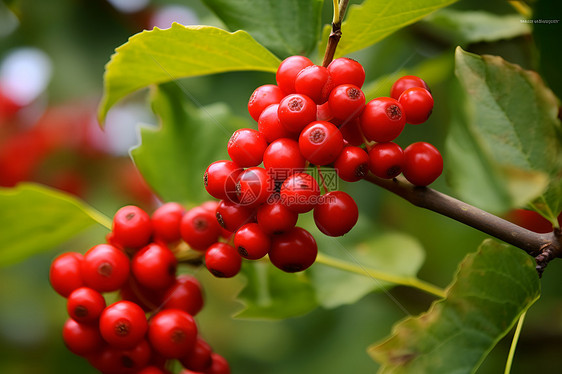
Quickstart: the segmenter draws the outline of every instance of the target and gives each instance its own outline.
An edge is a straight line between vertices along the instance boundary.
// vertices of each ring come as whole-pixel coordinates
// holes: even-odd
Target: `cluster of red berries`
[[[313,264],[317,254],[317,245],[311,234],[302,228],[296,226],[298,215],[313,210],[314,220],[320,231],[329,236],[345,235],[358,221],[358,208],[353,198],[343,191],[328,191],[320,166],[331,168],[344,181],[352,182],[360,180],[370,171],[378,177],[392,179],[401,173],[414,185],[425,186],[433,182],[442,172],[443,164],[441,156],[437,149],[429,143],[421,142],[412,144],[404,150],[393,141],[402,131],[407,123],[419,124],[427,120],[433,108],[433,99],[425,82],[420,78],[412,76],[402,77],[394,83],[390,97],[379,97],[367,103],[361,88],[365,79],[365,71],[359,62],[348,58],[338,58],[325,67],[315,65],[305,56],[292,56],[281,62],[276,75],[277,85],[268,84],[258,87],[248,101],[248,111],[257,124],[258,130],[247,128],[236,130],[229,140],[227,148],[230,160],[215,161],[207,169],[204,176],[204,185],[210,195],[220,200],[215,215],[223,229],[232,236],[232,244],[217,243],[208,248],[206,257],[217,251],[228,252],[229,262],[237,253],[243,258],[254,260],[268,255],[273,265],[287,272],[301,271]],[[310,164],[318,168],[318,180],[311,174]],[[212,255],[214,260],[210,268],[221,262],[220,256]],[[320,185],[325,189],[322,195]]]
[[[103,373],[111,374],[130,373],[148,374],[169,373],[166,368],[170,360],[179,360],[185,369],[182,374],[230,374],[229,365],[223,357],[213,351],[209,345],[200,335],[194,317],[203,307],[203,296],[200,284],[195,277],[187,274],[177,274],[178,261],[174,252],[169,248],[178,248],[177,244],[181,237],[182,220],[187,215],[182,206],[176,203],[166,203],[159,208],[150,216],[137,206],[126,206],[117,211],[113,219],[113,226],[105,244],[96,245],[83,254],[70,252],[60,255],[52,262],[50,270],[50,281],[54,290],[67,299],[67,310],[70,317],[64,325],[62,333],[64,342],[70,351],[87,359],[91,365]],[[119,299],[107,306],[106,299]]]

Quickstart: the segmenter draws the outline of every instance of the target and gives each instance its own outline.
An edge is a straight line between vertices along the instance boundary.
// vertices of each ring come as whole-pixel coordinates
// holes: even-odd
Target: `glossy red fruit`
[[[211,367],[205,371],[205,374],[230,374],[231,372],[229,365],[225,358],[216,353],[212,353],[211,356],[212,364],[211,362]]]
[[[403,174],[408,181],[417,186],[427,186],[437,179],[441,175],[443,168],[443,160],[439,151],[431,144],[424,142],[418,142],[410,145],[404,150],[405,163],[404,166]]]
[[[379,142],[388,142],[394,140],[402,131],[406,123],[406,120],[402,106],[397,100],[385,97],[380,97],[370,101],[366,106],[361,116],[361,128],[367,140]]]
[[[360,63],[352,59],[344,57],[342,57],[333,60],[328,66],[328,70],[330,73],[335,86],[338,86],[342,84],[351,84],[361,88],[365,80],[365,71]]]
[[[177,259],[170,249],[162,245],[151,243],[136,253],[131,260],[131,269],[134,276],[138,283],[147,288],[157,290],[162,290],[170,286],[175,282],[175,278],[177,266]]]
[[[137,206],[129,205],[121,208],[116,212],[113,218],[113,224],[112,228],[113,234],[113,240],[120,244],[121,247],[128,248],[139,248],[148,244],[152,235],[152,225],[150,217],[146,212]]]
[[[364,94],[359,87],[349,84],[342,84],[333,89],[330,94],[328,103],[333,117],[341,121],[349,121],[359,116],[362,112],[365,106],[365,102],[366,100]]]
[[[152,366],[147,366],[140,370],[137,374],[170,374],[170,372],[162,368],[156,366],[150,365]]]
[[[160,311],[151,318],[148,329],[148,338],[151,345],[156,352],[167,358],[179,358],[184,357],[190,353],[195,347],[197,335],[197,327],[193,317],[184,311],[176,309],[166,309]]]
[[[318,183],[311,175],[304,173],[296,173],[288,177],[282,184],[280,195],[282,203],[290,209],[297,213],[304,213],[313,209],[318,202],[318,199],[320,195],[320,189]]]
[[[296,172],[300,172],[305,169],[306,159],[301,155],[298,142],[292,139],[282,138],[271,143],[266,150],[264,154],[264,166],[272,178],[276,180],[285,180],[290,175]]]
[[[335,87],[329,72],[326,67],[315,65],[310,65],[300,71],[295,80],[295,89],[296,93],[305,95],[312,99],[317,105],[321,105],[327,101],[331,91]]]
[[[257,211],[257,222],[262,231],[269,235],[282,233],[291,229],[296,225],[298,218],[298,214],[281,203],[279,202],[275,202],[270,204],[264,204],[259,207]]]
[[[216,211],[216,218],[221,227],[222,227],[230,232],[235,232],[238,228],[247,223],[254,222],[255,220],[255,208],[250,206],[242,205],[226,200],[222,200],[219,204]]]
[[[301,70],[308,66],[314,65],[311,60],[304,56],[291,56],[283,60],[279,66],[276,73],[276,78],[277,84],[282,91],[287,94],[295,93],[295,83],[296,77]]]
[[[330,122],[322,121],[315,121],[306,126],[299,137],[299,148],[302,155],[314,165],[326,165],[334,162],[343,149],[344,144],[342,135],[338,128]]]
[[[423,88],[429,91],[429,87],[425,81],[417,76],[408,75],[400,78],[394,83],[391,89],[390,96],[395,99],[398,100],[401,94],[406,90],[413,87],[418,87]]]
[[[109,292],[118,290],[126,281],[129,275],[130,267],[128,258],[124,252],[109,244],[100,244],[93,247],[87,251],[81,264],[81,274],[85,285],[100,292]]]
[[[366,151],[361,148],[353,146],[346,146],[342,151],[334,163],[334,168],[341,179],[348,182],[355,182],[362,179],[367,173],[369,169],[369,157]]]
[[[259,117],[265,108],[272,104],[278,104],[285,95],[279,87],[275,85],[267,84],[256,88],[250,97],[248,104],[248,110],[252,118],[256,121],[258,121]]]
[[[144,312],[141,307],[136,304],[129,301],[121,300],[109,306],[102,312],[99,322],[99,327],[101,334],[105,341],[113,347],[126,349],[135,347],[144,337],[147,330],[147,321]]]
[[[217,241],[221,233],[221,229],[215,215],[200,207],[195,207],[184,214],[180,226],[180,230],[182,238],[191,248],[201,251],[205,251],[209,245]]]
[[[63,341],[68,349],[75,354],[82,356],[90,354],[95,352],[102,348],[104,342],[101,336],[97,325],[79,323],[70,318],[65,323],[62,330]]]
[[[358,208],[353,198],[348,194],[342,191],[332,191],[322,196],[320,203],[315,207],[313,216],[316,224],[320,231],[326,235],[335,237],[344,235],[354,227],[358,219]]]
[[[205,254],[205,264],[207,268],[215,277],[224,278],[229,278],[235,276],[240,271],[241,267],[242,259],[240,255],[233,246],[225,243],[217,242],[209,247]]]
[[[380,178],[391,179],[399,175],[402,171],[405,165],[404,153],[401,147],[395,143],[391,142],[387,142],[383,143],[378,143],[373,146],[369,152],[370,165],[369,168],[374,175]]]
[[[273,265],[286,272],[297,272],[305,270],[313,264],[317,255],[317,245],[312,235],[304,229],[299,227],[294,228],[282,234],[276,235],[272,237],[272,244],[269,253],[269,257]]]
[[[279,104],[272,104],[265,109],[260,116],[258,120],[258,129],[268,143],[271,143],[276,140],[282,138],[294,138],[298,137],[298,133],[292,133],[288,131],[285,127],[281,125],[278,115],[278,110]]]
[[[150,312],[158,308],[161,304],[162,295],[160,290],[155,290],[147,288],[139,284],[134,277],[129,277],[128,281],[123,285],[119,292],[122,300],[130,301],[138,305],[146,312]]]
[[[278,108],[278,117],[281,124],[287,131],[294,133],[298,133],[312,121],[316,120],[317,110],[317,106],[315,102],[306,95],[298,94],[291,94],[282,99]]]
[[[57,293],[64,297],[68,297],[74,290],[84,285],[81,274],[81,263],[83,259],[82,254],[75,252],[67,252],[56,257],[51,264],[49,274],[49,280],[52,287]]]
[[[206,170],[204,176],[204,184],[207,192],[212,196],[220,200],[229,199],[236,202],[236,191],[235,187],[236,181],[239,175],[243,170],[239,165],[231,161],[221,160],[212,163]]]
[[[364,140],[361,132],[360,123],[360,118],[358,117],[349,121],[345,121],[340,124],[335,121],[333,123],[337,125],[344,139],[349,145],[356,146],[361,146],[364,142]]]
[[[73,291],[69,296],[67,300],[67,312],[71,318],[80,323],[96,323],[106,306],[105,298],[96,290],[86,287],[82,287]]]
[[[154,235],[154,237],[168,243],[172,243],[181,239],[180,228],[180,223],[184,213],[186,212],[183,206],[175,202],[168,202],[157,208],[153,213],[151,217]]]
[[[426,89],[418,87],[413,87],[404,91],[400,96],[399,101],[402,105],[406,116],[406,122],[410,124],[421,124],[427,120],[432,112],[434,104],[434,101],[431,94]]]
[[[243,128],[235,131],[228,142],[227,151],[232,160],[241,167],[249,167],[256,166],[262,163],[263,158],[263,154],[268,145],[264,136],[259,132],[253,129]]]
[[[243,226],[235,233],[234,240],[234,247],[242,257],[252,260],[256,260],[265,256],[268,252],[271,245],[271,241],[269,235],[264,232],[257,223],[250,223]]]
[[[269,175],[265,169],[260,167],[251,167],[242,172],[238,178],[236,185],[236,189],[238,197],[239,205],[251,207],[257,207],[266,201],[274,189],[273,183],[270,178]]]
[[[145,339],[143,339],[133,347],[126,349],[122,349],[109,346],[104,347],[102,350],[89,357],[89,361],[91,365],[100,371],[105,374],[137,374],[141,372],[140,370],[146,367],[150,360],[151,356],[151,347]]]
[[[182,310],[194,316],[202,309],[204,302],[202,289],[200,284],[196,278],[187,274],[182,274],[177,276],[176,281],[164,294],[162,299],[164,300],[162,306],[163,309],[177,309]]]
[[[195,371],[200,371],[202,372],[210,368],[212,364],[212,347],[198,335],[195,345],[194,349],[184,357],[180,358],[181,364],[187,369]]]

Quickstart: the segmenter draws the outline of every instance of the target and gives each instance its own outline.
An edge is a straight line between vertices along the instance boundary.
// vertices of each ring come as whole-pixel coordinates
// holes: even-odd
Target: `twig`
[[[417,187],[400,178],[391,180],[379,178],[369,173],[364,179],[403,198],[416,206],[430,210],[453,219],[522,249],[536,259],[538,275],[541,275],[548,263],[556,257],[562,257],[562,232],[556,228],[553,232],[543,234],[534,232],[487,212],[430,188],[424,187]]]

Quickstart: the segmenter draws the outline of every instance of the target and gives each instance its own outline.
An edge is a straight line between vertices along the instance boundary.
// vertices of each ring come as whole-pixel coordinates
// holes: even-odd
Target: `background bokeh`
[[[75,194],[110,217],[121,205],[136,204],[151,212],[159,203],[136,170],[127,151],[138,142],[137,124],[158,124],[145,101],[145,91],[132,95],[109,112],[104,132],[96,121],[96,109],[102,93],[104,66],[116,47],[126,42],[129,36],[155,26],[166,28],[174,21],[184,24],[222,24],[199,0],[168,1],[132,0],[91,1],[83,0],[5,0],[0,3],[0,186],[11,187],[22,181],[34,181]],[[319,308],[304,316],[275,322],[231,319],[231,315],[243,307],[233,298],[243,285],[243,279],[216,280],[205,271],[186,267],[180,270],[196,274],[205,287],[206,306],[197,318],[206,339],[230,361],[234,373],[373,373],[377,366],[366,354],[366,347],[389,334],[392,324],[410,314],[415,315],[426,310],[434,298],[403,286],[366,296],[354,304],[331,309]],[[405,28],[377,44],[352,55],[366,67],[367,81],[378,80],[381,97],[392,82],[384,77],[404,69],[417,72],[430,84],[437,105],[428,123],[408,130],[397,140],[402,146],[418,140],[430,141],[442,150],[451,112],[455,111],[453,53],[457,44],[472,52],[498,55],[525,68],[538,71],[559,97],[561,93],[559,24],[518,30],[515,21],[504,26],[515,29],[504,38],[486,41],[487,23],[469,16],[473,10],[501,17],[508,15],[521,18],[507,1],[462,1],[447,9],[457,12],[434,17]],[[105,230],[94,227],[63,246],[0,269],[0,374],[54,373],[94,373],[86,361],[66,351],[59,333],[66,317],[65,300],[51,290],[48,281],[49,264],[57,254],[70,250],[81,252],[104,240]],[[451,281],[458,264],[466,254],[475,250],[485,235],[436,214],[415,208],[396,196],[366,183],[342,186],[357,199],[366,233],[402,231],[417,239],[427,252],[420,278],[444,287]],[[541,299],[528,312],[512,373],[555,373],[562,364],[562,290],[562,261],[553,261],[543,277]],[[178,82],[197,106],[223,102],[236,114],[255,127],[246,111],[247,100],[256,86],[275,81],[271,74],[243,72],[187,79]],[[511,340],[508,334],[485,361],[479,373],[501,373]],[[550,19],[560,19],[562,13],[548,0],[532,2],[536,14],[549,14]],[[433,187],[448,194],[446,171]],[[330,21],[331,1],[325,1],[324,21]]]

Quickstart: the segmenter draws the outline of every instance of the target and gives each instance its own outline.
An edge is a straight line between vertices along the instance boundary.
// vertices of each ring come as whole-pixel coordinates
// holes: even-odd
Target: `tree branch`
[[[556,257],[562,257],[562,233],[557,229],[550,233],[543,234],[534,232],[487,212],[430,188],[424,187],[417,187],[402,179],[383,179],[368,173],[364,180],[379,186],[403,198],[416,206],[430,210],[453,219],[522,249],[536,259],[538,275],[541,275],[548,263]]]
[[[337,1],[334,1],[334,15],[332,23],[332,30],[329,37],[323,61],[322,66],[327,67],[333,59],[336,49],[338,43],[342,35],[341,30],[341,26],[349,1],[350,0],[341,0],[341,2],[336,6]]]

